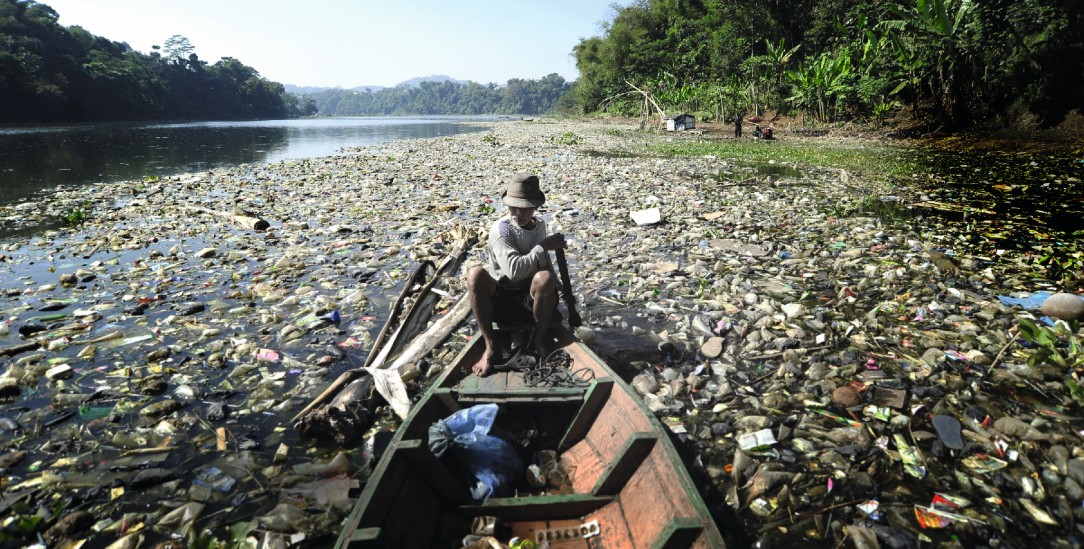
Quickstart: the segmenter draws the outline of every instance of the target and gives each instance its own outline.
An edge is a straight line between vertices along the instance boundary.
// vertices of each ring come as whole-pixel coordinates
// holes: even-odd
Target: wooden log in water
[[[0,357],[8,358],[22,353],[38,349],[42,346],[37,340],[6,347],[0,347]]]
[[[393,326],[397,321],[402,310],[402,306],[409,295],[416,292],[416,286],[424,283],[426,269],[433,264],[427,261],[418,267],[408,280],[392,307],[388,318],[375,341],[365,362],[362,367],[349,370],[343,373],[319,395],[291,419],[291,423],[296,423],[301,419],[335,396],[339,391],[365,373],[365,368],[370,366],[378,356],[381,349],[385,347],[385,342]]]
[[[407,342],[411,341],[423,328],[428,323],[441,296],[432,289],[446,277],[457,272],[465,259],[470,246],[474,241],[469,238],[464,238],[447,254],[430,279],[417,293],[417,297],[405,313],[402,321],[396,329],[385,341],[384,336],[390,325],[385,326],[373,348],[374,352],[370,354],[365,366],[382,369],[388,359],[396,356]],[[432,262],[426,261],[423,266],[433,266]]]
[[[394,362],[381,364],[382,369],[395,369],[403,380],[410,380],[420,375],[418,365],[423,358],[447,339],[464,320],[470,311],[469,301],[464,294],[445,315],[438,320],[427,330],[410,342]],[[367,367],[351,369],[343,373],[322,393],[292,419],[291,424],[302,425],[312,416],[328,416],[327,408],[333,406],[343,406],[342,398],[346,388],[367,376]],[[353,393],[350,398],[370,399],[373,395]]]
[[[374,341],[372,348],[363,366],[368,368],[376,360],[392,332],[391,327],[397,324],[402,311],[402,307],[408,297],[419,290],[415,287],[419,285],[429,286],[424,282],[427,269],[433,266],[432,261],[424,261],[411,275],[392,307],[388,318],[378,336]]]
[[[348,384],[326,405],[294,422],[294,426],[304,438],[342,447],[352,447],[360,442],[364,434],[373,423],[374,395],[374,380],[372,376],[365,375]]]
[[[218,211],[196,206],[185,206],[184,209],[214,216],[225,219],[237,225],[251,230],[262,231],[267,229],[271,226],[269,222],[261,218],[227,212]]]

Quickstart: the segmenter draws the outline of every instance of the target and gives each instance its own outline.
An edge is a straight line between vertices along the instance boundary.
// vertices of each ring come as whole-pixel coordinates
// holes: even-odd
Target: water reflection
[[[430,118],[330,118],[244,122],[208,122],[161,124],[109,124],[46,126],[11,126],[0,128],[0,203],[22,199],[38,191],[58,186],[127,180],[214,169],[245,163],[271,162],[292,158],[307,158],[333,154],[345,147],[372,145],[387,140],[430,137],[482,131],[484,127],[462,124],[467,121],[499,121],[497,117],[434,117]]]
[[[959,205],[957,212],[941,208],[932,209],[927,213],[947,219],[973,223],[973,236],[996,241],[999,246],[1028,247],[1037,239],[1046,239],[1053,235],[1070,238],[1084,236],[1084,188],[1080,177],[1082,162],[1078,157],[1046,155],[1032,157],[1001,153],[976,153],[966,154],[950,153],[926,153],[924,161],[930,172],[930,184],[924,189],[931,200],[927,203]]]

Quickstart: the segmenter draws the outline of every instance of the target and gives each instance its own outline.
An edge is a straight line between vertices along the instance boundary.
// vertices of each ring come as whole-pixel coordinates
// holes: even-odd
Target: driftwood
[[[8,358],[28,351],[35,350],[41,347],[41,343],[36,341],[37,340],[6,347],[0,347],[0,357]]]
[[[427,330],[414,339],[393,362],[386,369],[397,371],[402,379],[407,380],[412,379],[420,374],[418,367],[419,362],[448,338],[451,334],[466,318],[470,310],[470,302],[465,294],[455,304],[444,316],[439,319]]]
[[[371,354],[365,365],[379,368],[392,356],[399,352],[407,342],[420,332],[434,313],[434,309],[441,296],[432,290],[445,277],[457,272],[465,259],[469,248],[476,240],[466,233],[460,233],[461,238],[453,249],[447,254],[430,279],[418,293],[418,296],[407,311],[395,332],[391,336],[379,353]],[[374,344],[373,349],[379,348]]]
[[[339,401],[337,394],[356,380],[367,374],[379,377],[374,387],[401,417],[405,417],[410,405],[403,382],[419,375],[418,364],[426,355],[442,343],[466,317],[470,304],[464,296],[440,319],[431,327],[408,343],[405,342],[420,331],[428,323],[441,296],[434,291],[435,285],[445,277],[457,272],[476,239],[466,231],[456,230],[457,243],[435,270],[432,277],[418,289],[426,271],[435,267],[427,260],[414,272],[393,307],[392,312],[377,338],[363,367],[350,370],[344,373],[290,421],[296,425],[307,420],[307,416],[319,414],[329,400]],[[414,294],[418,294],[396,329],[392,331],[406,298]],[[382,369],[394,370],[398,375],[386,376],[375,372]],[[355,394],[351,398],[370,399],[372,394],[363,396]],[[396,357],[401,348],[406,350]],[[389,363],[390,356],[396,358]]]
[[[655,100],[652,94],[644,90],[642,90],[630,82],[626,80],[626,84],[633,88],[637,92],[643,95],[645,108],[644,111],[648,111],[648,115],[650,109],[647,108],[648,103],[656,108],[659,114],[659,119],[660,123],[664,123],[666,118],[665,112],[658,104]]]
[[[343,373],[308,405],[291,419],[291,423],[296,423],[319,406],[335,396],[342,389],[365,373],[365,368],[369,367],[376,358],[378,353],[371,351],[362,367],[349,370]],[[397,321],[402,310],[402,305],[408,297],[417,291],[418,286],[424,278],[426,265],[432,262],[425,262],[412,273],[400,294],[393,304],[390,314],[381,331],[372,346],[373,350],[383,348],[386,339],[392,327]]]
[[[227,212],[218,211],[196,206],[185,206],[184,209],[223,218],[235,224],[251,230],[262,231],[270,228],[270,223],[263,219],[255,217]]]
[[[388,318],[372,346],[373,350],[389,348],[388,339],[390,334],[393,342],[397,338],[397,334],[391,328],[399,323],[399,318],[405,301],[410,296],[431,288],[425,281],[427,268],[433,265],[431,261],[424,261],[412,274],[392,307]],[[371,351],[362,367],[369,367],[379,358],[379,353]]]
[[[967,213],[971,212],[989,215],[997,215],[996,212],[986,209],[958,204],[927,200],[928,201],[915,202],[910,204],[911,207],[925,208],[949,212],[960,213]]]
[[[317,400],[293,420],[295,426],[305,438],[322,439],[332,439],[345,445],[342,441],[352,440],[371,425],[369,413],[375,408],[374,390],[388,403],[399,417],[404,419],[409,413],[411,402],[404,382],[421,375],[418,365],[422,359],[449,337],[470,311],[469,301],[464,294],[450,310],[427,330],[412,341],[395,361],[381,368],[369,367],[355,369],[344,373],[337,382],[345,380],[346,384],[332,394],[327,391],[321,395],[332,400],[320,406]],[[322,432],[328,429],[337,429],[339,433],[328,435]]]
[[[295,423],[295,427],[304,438],[326,444],[332,444],[346,448],[353,447],[360,442],[361,436],[373,423],[373,401],[370,397],[374,387],[374,378],[368,374],[348,384],[331,402]]]
[[[343,373],[308,405],[290,421],[296,423],[333,397],[345,387],[363,375],[371,368],[379,368],[384,364],[387,357],[396,345],[400,331],[396,330],[392,333],[391,328],[396,322],[400,315],[403,303],[407,297],[416,293],[431,291],[435,278],[418,290],[418,284],[420,284],[427,266],[432,266],[431,262],[426,261],[413,273],[408,282],[394,304],[390,315],[373,345],[371,351],[362,367],[349,370]],[[392,334],[388,340],[388,333]]]
[[[599,104],[599,108],[603,110],[607,109],[609,104],[623,97],[634,95],[638,95],[642,96],[642,104],[640,118],[640,130],[646,129],[646,118],[651,115],[652,111],[651,106],[659,113],[659,120],[660,124],[664,124],[666,118],[665,111],[660,107],[652,94],[648,90],[643,90],[626,80],[626,84],[630,86],[635,91],[629,91],[621,92],[603,99]]]

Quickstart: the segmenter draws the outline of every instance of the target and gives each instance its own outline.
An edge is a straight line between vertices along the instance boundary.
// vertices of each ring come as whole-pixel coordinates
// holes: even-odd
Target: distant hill
[[[341,88],[310,86],[299,86],[291,84],[284,84],[285,92],[297,95],[310,95]],[[386,86],[370,85],[363,85],[349,88],[349,91],[354,91],[363,92],[367,90],[374,92],[386,89]]]
[[[432,76],[419,77],[413,78],[397,84],[393,87],[401,87],[416,88],[423,82],[444,82],[448,81],[459,84],[465,84],[470,81],[455,79],[446,75],[430,75]],[[327,91],[341,88],[331,87],[299,86],[291,84],[284,84],[285,92],[297,95],[312,95]],[[374,93],[388,88],[386,86],[372,85],[363,85],[349,88],[348,91],[353,91],[362,92],[369,91]]]
[[[575,107],[573,100],[568,94],[573,84],[554,73],[537,80],[511,79],[504,85],[458,81],[445,76],[432,76],[413,79],[392,87],[366,92],[364,88],[328,88],[305,94],[303,100],[312,103],[319,115],[329,116],[394,115],[467,115],[488,114],[531,115],[559,111],[566,112]]]
[[[394,87],[409,87],[413,88],[419,86],[421,82],[441,82],[450,81],[459,84],[465,84],[470,81],[455,79],[446,75],[430,75],[432,76],[419,77],[413,78],[398,84]]]

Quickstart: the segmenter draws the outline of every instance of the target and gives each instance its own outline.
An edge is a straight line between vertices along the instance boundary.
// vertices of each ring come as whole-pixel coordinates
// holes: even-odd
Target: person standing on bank
[[[535,321],[534,350],[543,359],[550,351],[547,337],[551,318],[557,305],[557,284],[548,252],[565,248],[565,237],[562,233],[548,234],[545,221],[535,216],[535,211],[545,203],[538,176],[522,172],[511,177],[500,199],[508,209],[508,214],[497,221],[491,226],[486,247],[488,265],[471,267],[466,276],[468,299],[486,346],[483,359],[475,368],[474,373],[482,377],[490,373],[496,349],[492,324],[494,311],[529,303]]]
[[[743,116],[742,114],[736,113],[733,118],[735,138],[742,138],[742,130]]]

